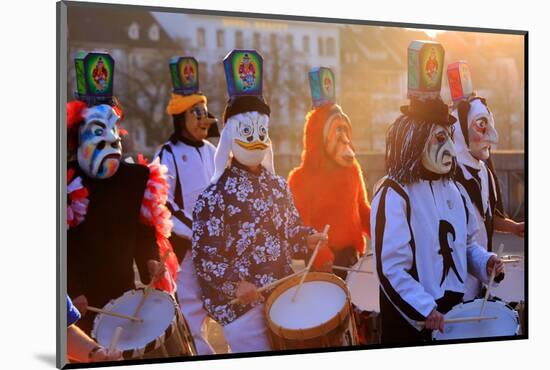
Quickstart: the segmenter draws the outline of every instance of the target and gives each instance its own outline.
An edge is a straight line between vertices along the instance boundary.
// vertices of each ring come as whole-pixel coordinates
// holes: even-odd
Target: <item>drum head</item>
[[[118,326],[122,327],[123,331],[117,346],[117,349],[124,351],[142,348],[164,334],[175,318],[175,304],[172,298],[168,294],[158,290],[152,290],[144,303],[139,315],[143,322],[136,322],[103,314],[98,314],[95,319],[92,335],[101,346],[108,347]],[[133,290],[126,293],[122,296],[108,303],[103,309],[132,316],[143,294],[143,290]]]
[[[379,293],[379,282],[375,270],[374,255],[365,255],[352,267],[355,269],[372,272],[372,274],[353,272],[349,272],[346,279],[346,283],[351,294],[352,303],[359,309],[363,311],[373,312],[380,312]]]
[[[487,320],[458,323],[445,323],[444,334],[438,331],[434,331],[433,338],[438,340],[479,338],[517,335],[519,331],[519,323],[518,314],[511,307],[500,301],[488,300],[484,308],[483,316],[498,317],[493,320]],[[456,306],[445,315],[445,319],[471,317],[475,317],[479,316],[483,300],[477,299],[472,301],[463,303]]]
[[[273,303],[269,311],[270,318],[273,323],[283,328],[295,330],[302,329],[309,329],[323,324],[338,315],[347,303],[347,296],[346,291],[339,286],[329,281],[306,281],[303,284],[294,302],[291,301],[297,288],[295,284],[277,297]]]

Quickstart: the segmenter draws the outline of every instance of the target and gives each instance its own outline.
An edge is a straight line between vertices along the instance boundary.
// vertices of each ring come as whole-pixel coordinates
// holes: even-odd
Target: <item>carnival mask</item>
[[[77,159],[80,167],[86,175],[92,178],[104,179],[113,176],[118,169],[121,158],[121,141],[117,124],[120,118],[120,116],[115,109],[109,105],[104,104],[85,109],[83,113],[84,121],[79,130],[79,146],[77,152]]]
[[[208,131],[211,125],[215,120],[208,117],[208,113],[207,106],[204,102],[201,102],[196,104],[189,109],[185,113],[185,129],[194,141],[201,141],[205,139],[208,135]]]
[[[450,128],[445,128],[440,125],[436,125],[432,131],[427,146],[422,155],[422,165],[428,170],[437,174],[446,174],[451,170],[454,158],[456,153],[450,130]]]
[[[211,180],[212,183],[216,183],[223,173],[229,162],[232,153],[236,160],[244,165],[253,167],[261,164],[265,168],[270,172],[274,174],[273,157],[273,153],[268,131],[269,116],[255,111],[237,114],[230,117],[227,121],[221,133],[219,143],[214,157],[215,167],[215,172]]]
[[[353,146],[351,142],[351,126],[347,118],[339,114],[335,114],[327,120],[328,123],[325,127],[325,150],[328,156],[339,165],[344,167],[351,166],[355,158],[355,154]]]
[[[495,128],[493,116],[484,103],[477,98],[470,103],[470,110],[468,114],[468,133],[469,149],[472,156],[479,160],[487,160],[490,155],[490,150],[491,146],[497,144],[498,140],[498,135]]]
[[[241,163],[247,166],[256,166],[261,164],[271,144],[269,137],[268,128],[269,116],[255,112],[246,112],[232,117],[228,120],[228,124],[233,127],[234,133],[234,138],[231,145],[231,150],[236,159]]]

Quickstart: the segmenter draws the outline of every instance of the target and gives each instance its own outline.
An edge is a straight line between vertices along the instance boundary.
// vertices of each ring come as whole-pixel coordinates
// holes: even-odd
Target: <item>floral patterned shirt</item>
[[[227,325],[251,309],[257,302],[249,305],[229,304],[235,296],[236,288],[241,278],[260,287],[292,273],[291,258],[304,259],[308,256],[306,237],[315,232],[313,228],[304,226],[296,209],[288,185],[283,178],[272,174],[262,167],[259,175],[253,174],[233,160],[231,167],[227,168],[216,184],[212,184],[199,196],[195,205],[193,219],[192,257],[202,291],[205,308],[213,318],[223,325]]]

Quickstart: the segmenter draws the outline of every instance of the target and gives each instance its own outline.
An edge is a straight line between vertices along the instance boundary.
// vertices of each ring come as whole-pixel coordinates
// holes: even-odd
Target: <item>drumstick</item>
[[[356,269],[346,267],[342,266],[334,266],[333,264],[332,268],[338,270],[342,270],[352,272],[362,273],[373,274],[373,271],[367,271]]]
[[[297,288],[291,300],[294,303],[304,281],[312,266],[317,254],[321,244],[322,240],[319,240],[316,245],[312,255],[303,275]],[[323,229],[323,234],[326,238],[328,234],[329,228],[330,230],[330,225],[326,224],[324,230]]]
[[[483,301],[481,307],[479,316],[482,316],[484,309],[490,293],[490,290],[494,280],[496,272],[496,268],[493,268],[490,277],[489,282],[487,286],[486,293]],[[502,254],[502,251],[504,247],[504,243],[501,243],[498,248],[497,253],[497,257]]]
[[[278,280],[276,280],[258,289],[258,292],[262,292],[271,288],[283,282],[301,274],[305,272],[305,269],[299,271],[282,278]],[[234,304],[239,302],[239,298],[235,298],[228,303],[233,304]]]
[[[133,317],[138,317],[140,311],[153,286],[153,285],[156,281],[156,276],[154,276],[146,287],[143,293],[143,295],[134,312]],[[161,259],[160,264],[160,266],[164,265],[165,262],[170,252],[168,249]]]
[[[134,321],[143,322],[143,320],[136,317],[134,317],[126,315],[111,311],[98,308],[90,306],[89,307],[88,305],[87,310],[98,313],[112,316],[127,319],[131,321]]]
[[[136,263],[134,258],[133,262],[134,280],[134,284],[136,289],[140,289],[145,287],[145,285],[141,280],[140,274]]]
[[[493,320],[498,318],[495,316],[479,316],[477,317],[470,317],[456,318],[444,320],[445,325],[446,324],[451,323],[462,323],[475,321],[488,320]],[[416,321],[417,326],[418,325],[423,326],[425,325],[425,321]]]
[[[505,264],[510,263],[516,263],[522,261],[519,259],[503,259],[502,262],[503,263]]]
[[[114,334],[108,349],[109,353],[111,353],[115,350],[117,345],[118,345],[119,340],[122,333],[123,329],[122,327],[117,327],[115,330]]]

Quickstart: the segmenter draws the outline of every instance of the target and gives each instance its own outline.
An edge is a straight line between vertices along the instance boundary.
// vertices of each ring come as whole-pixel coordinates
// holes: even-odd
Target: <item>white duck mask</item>
[[[269,116],[255,111],[238,114],[230,117],[222,131],[220,141],[215,156],[215,173],[211,182],[216,182],[222,174],[225,169],[232,154],[238,162],[246,166],[254,167],[260,164],[268,170],[274,173],[273,164],[273,153],[268,128],[269,120]]]

